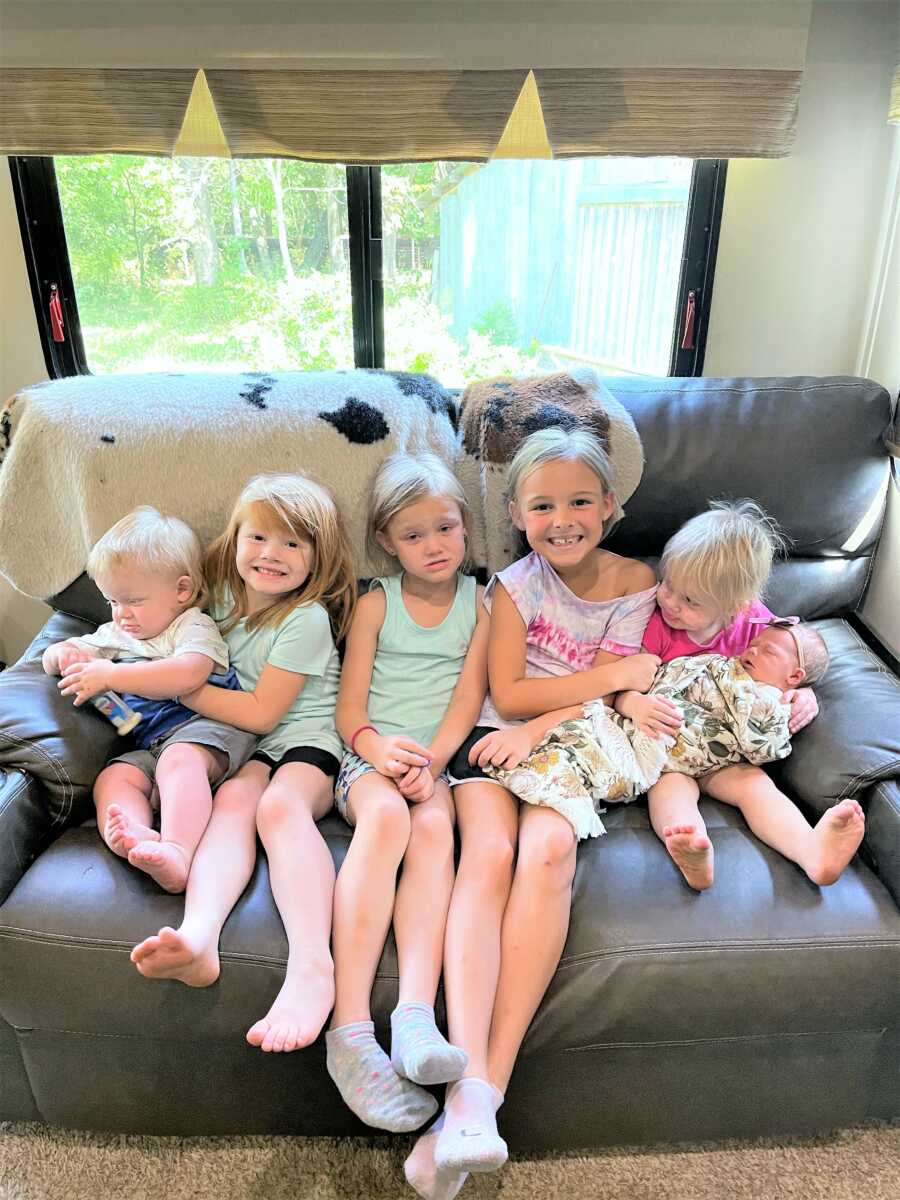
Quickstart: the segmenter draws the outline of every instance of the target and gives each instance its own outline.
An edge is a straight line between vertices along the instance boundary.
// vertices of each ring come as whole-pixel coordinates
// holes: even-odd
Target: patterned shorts
[[[348,803],[350,790],[353,784],[365,774],[375,771],[373,765],[351,751],[347,751],[343,757],[335,784],[335,806],[342,817],[349,825],[353,826],[354,822],[349,810]],[[443,781],[449,783],[447,772],[442,772],[439,778]]]

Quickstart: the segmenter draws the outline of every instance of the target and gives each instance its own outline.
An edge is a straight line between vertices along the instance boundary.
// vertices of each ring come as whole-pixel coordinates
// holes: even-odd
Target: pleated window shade
[[[677,155],[689,157],[782,157],[791,152],[802,72],[796,69],[606,67],[481,70],[206,70],[13,68],[0,76],[0,153],[42,155],[123,152],[146,154],[209,154],[241,157],[278,156],[347,163],[383,163],[437,160],[483,161],[495,157],[565,157],[595,155]]]

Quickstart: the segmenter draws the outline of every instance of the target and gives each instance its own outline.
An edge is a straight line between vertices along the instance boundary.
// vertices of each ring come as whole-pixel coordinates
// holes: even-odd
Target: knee
[[[255,813],[259,797],[259,788],[249,781],[238,778],[232,778],[225,783],[216,791],[214,799],[214,806],[217,811],[248,815]]]
[[[157,770],[176,771],[193,768],[201,763],[209,775],[214,768],[213,754],[205,754],[200,747],[184,742],[177,742],[165,748],[162,752],[158,761]]]
[[[259,802],[256,815],[258,831],[263,840],[271,833],[275,833],[285,825],[292,813],[296,811],[296,801],[290,796],[284,788],[270,786],[264,793]]]
[[[431,859],[443,855],[449,857],[453,854],[454,838],[453,825],[448,811],[428,806],[416,805],[410,809],[410,837],[409,848],[422,847]]]
[[[397,853],[398,859],[404,852],[410,839],[411,827],[410,815],[406,801],[395,791],[385,789],[376,796],[370,797],[364,811],[357,820],[357,828],[364,827],[372,838],[380,845]]]
[[[508,890],[511,883],[515,856],[515,843],[500,832],[488,834],[475,840],[467,839],[463,843],[460,865],[460,874],[464,872],[488,887],[504,888]]]
[[[549,886],[567,887],[571,885],[575,872],[577,843],[574,832],[568,823],[561,818],[557,822],[541,831],[541,835],[520,846],[518,870],[545,882]]]

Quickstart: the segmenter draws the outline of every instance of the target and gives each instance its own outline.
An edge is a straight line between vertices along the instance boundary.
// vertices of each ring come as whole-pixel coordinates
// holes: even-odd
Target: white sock
[[[439,1171],[484,1172],[496,1170],[506,1162],[508,1155],[506,1143],[499,1135],[496,1122],[496,1112],[503,1099],[502,1094],[486,1080],[466,1076],[448,1088],[445,1109],[445,1124],[438,1137],[434,1153],[436,1165]]]
[[[466,1172],[442,1171],[437,1168],[434,1157],[434,1153],[439,1134],[444,1124],[446,1114],[442,1112],[432,1127],[417,1139],[413,1149],[404,1164],[404,1173],[407,1181],[416,1193],[424,1200],[454,1200],[468,1177]]]

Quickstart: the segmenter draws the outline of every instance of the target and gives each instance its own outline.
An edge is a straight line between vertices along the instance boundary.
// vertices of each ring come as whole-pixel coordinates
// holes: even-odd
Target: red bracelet
[[[355,748],[355,743],[358,736],[365,731],[370,730],[377,733],[377,729],[372,724],[364,724],[358,728],[353,734],[350,740],[350,746],[351,752],[356,753]]]

